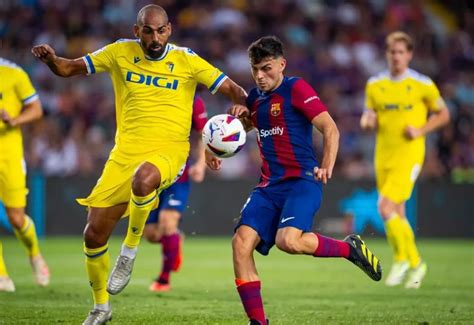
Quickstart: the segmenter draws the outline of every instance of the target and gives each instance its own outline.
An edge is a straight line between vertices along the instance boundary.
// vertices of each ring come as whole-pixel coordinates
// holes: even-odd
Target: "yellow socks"
[[[3,246],[1,242],[0,243],[0,277],[8,277],[8,272],[7,274],[6,266],[4,262],[3,255]]]
[[[402,224],[402,229],[404,237],[404,239],[406,247],[406,252],[410,266],[410,268],[416,268],[419,264],[421,260],[418,250],[415,243],[415,237],[412,229],[407,219],[403,217]]]
[[[21,229],[17,230],[15,228],[15,234],[18,239],[24,244],[27,250],[30,257],[36,257],[39,253],[39,246],[34,223],[32,219],[29,216],[25,215],[25,221]]]
[[[109,295],[106,290],[107,285],[107,281],[109,270],[109,261],[108,244],[102,247],[96,248],[87,248],[84,243],[84,249],[86,266],[89,282],[93,292],[94,304],[106,304],[109,299]]]
[[[139,244],[143,231],[145,224],[150,212],[155,205],[158,199],[156,190],[151,193],[143,197],[134,195],[132,191],[130,203],[130,210],[129,223],[126,237],[123,244],[130,248],[136,248]]]
[[[407,260],[407,253],[403,221],[397,213],[393,213],[389,219],[385,221],[385,227],[387,239],[393,250],[394,254],[394,258],[395,262],[401,262]]]

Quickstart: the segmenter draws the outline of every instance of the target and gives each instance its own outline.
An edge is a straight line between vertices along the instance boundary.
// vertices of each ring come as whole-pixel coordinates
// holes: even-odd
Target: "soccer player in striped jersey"
[[[422,261],[416,245],[413,231],[405,215],[405,203],[410,197],[416,180],[423,164],[425,153],[425,135],[435,130],[449,122],[449,112],[436,86],[431,79],[409,68],[409,64],[413,55],[413,40],[404,32],[393,32],[386,37],[386,57],[389,69],[369,79],[366,86],[365,110],[360,121],[361,127],[366,130],[376,130],[376,142],[374,159],[377,188],[379,193],[378,209],[384,221],[387,238],[394,254],[394,262],[385,283],[389,286],[400,285],[409,272],[409,276],[405,284],[405,288],[419,288],[427,270],[426,264]]]
[[[21,126],[32,122],[40,118],[43,113],[40,100],[26,72],[20,66],[0,57],[0,183],[0,200],[5,207],[9,221],[13,227],[17,237],[25,246],[32,266],[36,281],[39,285],[44,286],[49,285],[49,272],[48,267],[39,250],[38,240],[33,220],[25,214],[26,198],[28,191],[26,187],[26,167],[24,159]],[[9,277],[3,259],[0,263],[0,291],[15,291],[14,284]]]
[[[171,289],[170,280],[171,272],[176,272],[180,269],[182,262],[182,235],[178,228],[181,217],[186,208],[190,189],[190,180],[198,183],[203,181],[206,167],[205,162],[204,147],[200,136],[203,128],[207,120],[207,113],[204,102],[201,97],[196,96],[194,100],[192,119],[192,127],[195,132],[199,134],[194,150],[198,155],[192,165],[188,160],[182,176],[170,187],[161,193],[159,199],[160,202],[158,208],[152,211],[146,223],[144,231],[144,235],[151,243],[161,243],[162,247],[162,269],[158,277],[154,280],[149,288],[150,291],[157,292],[169,291]]]
[[[108,72],[112,80],[115,94],[117,132],[114,146],[100,178],[89,196],[77,201],[88,208],[88,218],[84,233],[84,249],[87,271],[94,298],[94,306],[84,324],[102,324],[111,319],[112,313],[109,301],[109,294],[118,294],[128,284],[145,224],[150,212],[158,203],[158,194],[174,182],[188,158],[193,101],[197,84],[203,84],[213,93],[218,92],[224,94],[236,105],[245,105],[246,92],[224,74],[190,49],[168,43],[172,30],[166,11],[158,5],[147,5],[140,10],[133,30],[136,39],[120,40],[83,57],[72,60],[56,56],[55,51],[47,44],[35,46],[32,50],[33,54],[44,62],[56,74],[63,77]],[[108,280],[109,263],[108,240],[120,217],[130,215],[127,233],[118,258]]]
[[[318,257],[337,257],[347,259],[359,267],[371,278],[376,281],[381,280],[381,266],[379,261],[368,249],[359,236],[350,235],[343,241],[331,238],[312,232],[313,217],[320,207],[322,198],[322,185],[331,179],[338,149],[339,133],[336,125],[319,97],[309,84],[301,78],[284,76],[286,61],[283,55],[283,45],[275,36],[268,36],[255,41],[248,49],[252,73],[257,87],[251,90],[247,99],[247,108],[240,107],[230,111],[233,115],[246,117],[243,121],[247,128],[256,128],[262,162],[260,182],[250,195],[242,210],[240,219],[235,229],[232,245],[235,281],[243,306],[251,324],[267,324],[261,294],[261,284],[253,256],[254,249],[264,255],[268,254],[273,245],[290,254],[302,254]],[[318,164],[312,144],[313,126],[322,133],[324,145],[321,164]],[[220,168],[221,160],[206,154],[206,161],[211,169]]]

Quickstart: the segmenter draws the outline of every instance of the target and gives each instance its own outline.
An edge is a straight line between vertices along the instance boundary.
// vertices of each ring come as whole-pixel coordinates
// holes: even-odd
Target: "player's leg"
[[[102,324],[111,319],[111,308],[109,302],[109,295],[106,289],[110,263],[108,249],[108,240],[117,223],[126,210],[128,204],[121,204],[116,206],[104,208],[97,208],[91,207],[88,212],[87,223],[84,230],[84,248],[86,268],[90,285],[93,293],[94,307],[83,324]]]
[[[162,249],[162,269],[159,275],[150,287],[150,291],[168,291],[171,289],[170,284],[170,275],[172,271],[177,271],[181,264],[181,236],[178,229],[179,220],[181,216],[180,212],[174,209],[167,208],[160,211],[158,226],[158,230],[162,235],[161,239]]]
[[[9,220],[13,227],[16,237],[22,242],[26,249],[35,278],[35,281],[42,286],[47,286],[50,281],[50,276],[48,267],[40,252],[38,240],[34,222],[31,218],[24,213],[24,208],[12,208],[7,206],[6,210]]]
[[[158,198],[156,188],[160,187],[161,179],[161,174],[159,169],[154,165],[145,161],[138,167],[133,176],[131,196],[129,205],[130,211],[129,220],[126,237],[122,245],[120,254],[110,275],[107,287],[107,291],[111,294],[118,294],[124,289],[130,280],[139,243],[142,236],[146,221],[151,211],[157,204]]]
[[[423,279],[426,274],[427,269],[427,265],[422,261],[418,250],[416,244],[415,240],[415,236],[411,226],[406,216],[405,209],[405,202],[399,206],[397,210],[398,214],[402,216],[402,229],[405,241],[407,258],[409,263],[408,278],[405,284],[405,288],[412,288],[416,289],[420,287]]]
[[[243,225],[236,229],[232,242],[233,256],[233,262],[235,278],[235,282],[242,304],[251,324],[261,324],[266,325],[267,321],[265,315],[261,293],[261,283],[256,268],[253,253],[260,241],[260,238],[257,232],[249,226]]]
[[[381,277],[381,268],[377,258],[368,250],[364,244],[364,254],[358,254],[358,246],[364,243],[358,237],[353,241],[348,238],[344,241],[335,239],[311,232],[313,221],[313,217],[320,207],[322,196],[321,187],[319,183],[306,180],[294,180],[292,181],[286,181],[289,187],[286,196],[284,205],[280,217],[275,241],[278,248],[290,254],[301,254],[312,255],[316,257],[342,257],[349,260],[358,266],[373,279],[378,281]]]
[[[33,220],[25,214],[26,198],[28,191],[26,187],[26,168],[23,160],[12,159],[6,161],[0,177],[3,180],[2,185],[2,200],[5,206],[8,218],[15,231],[15,234],[25,247],[27,251],[36,281],[39,285],[44,286],[49,285],[49,269],[44,259],[40,253],[37,235]]]
[[[3,256],[3,247],[1,241],[0,243],[0,291],[10,292],[14,292],[15,288],[14,284],[12,280],[9,276],[6,267]]]

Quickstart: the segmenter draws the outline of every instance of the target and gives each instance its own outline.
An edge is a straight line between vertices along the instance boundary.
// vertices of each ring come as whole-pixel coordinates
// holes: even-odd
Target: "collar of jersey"
[[[155,59],[153,58],[148,57],[146,54],[144,55],[146,60],[153,61],[159,61],[163,59],[167,54],[169,51],[171,47],[172,46],[168,43],[166,46],[164,53],[158,58]]]
[[[387,72],[388,72],[388,76],[391,81],[401,81],[408,77],[409,77],[410,73],[411,73],[411,69],[407,68],[405,72],[399,76],[395,77],[392,76],[389,69]]]

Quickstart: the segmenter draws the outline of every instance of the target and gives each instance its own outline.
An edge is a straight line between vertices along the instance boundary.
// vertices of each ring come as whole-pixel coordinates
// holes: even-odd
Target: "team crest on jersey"
[[[166,61],[166,66],[167,66],[169,71],[172,72],[173,72],[174,67],[174,63],[169,61],[167,63]]]
[[[273,103],[271,106],[270,112],[272,116],[278,116],[280,114],[281,110],[280,103]]]

